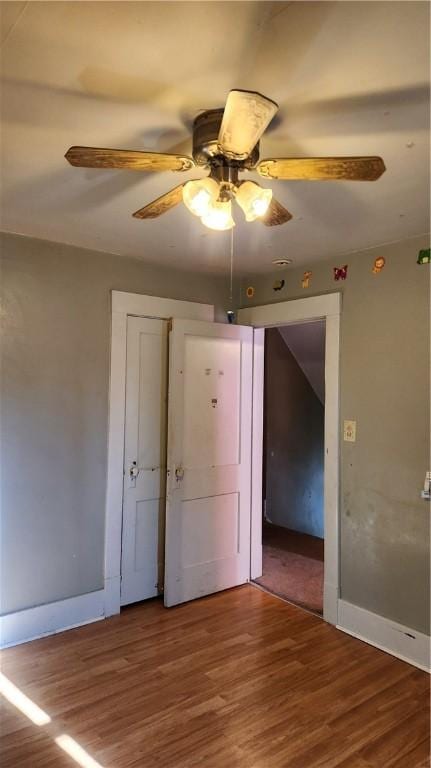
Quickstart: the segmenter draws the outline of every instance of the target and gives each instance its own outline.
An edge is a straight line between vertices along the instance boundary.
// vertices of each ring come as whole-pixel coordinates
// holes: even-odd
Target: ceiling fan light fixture
[[[201,217],[207,213],[210,206],[216,202],[219,192],[219,184],[212,178],[208,177],[200,180],[189,181],[184,184],[182,194],[184,203],[190,212],[194,215]]]
[[[193,142],[192,157],[176,154],[95,147],[71,146],[64,156],[71,165],[84,168],[101,168],[152,172],[169,170],[180,172],[190,171],[196,165],[209,170],[209,176],[179,184],[133,213],[133,217],[141,220],[158,218],[183,201],[188,210],[211,229],[230,230],[235,224],[232,218],[231,201],[235,196],[248,222],[258,220],[267,227],[282,225],[292,219],[292,214],[272,196],[272,190],[262,188],[255,182],[244,182],[239,177],[240,172],[252,170],[264,177],[289,181],[296,180],[317,181],[322,180],[375,181],[385,172],[385,165],[381,157],[375,156],[288,157],[268,158],[259,161],[259,146],[261,137],[278,110],[278,104],[257,92],[234,89],[229,92],[224,109],[212,109],[201,112],[193,122]]]
[[[251,222],[265,215],[269,207],[272,197],[272,189],[264,189],[254,182],[246,181],[241,184],[236,194],[236,201],[242,209],[245,215],[246,221]]]
[[[231,200],[224,202],[217,202],[211,203],[206,212],[201,218],[202,223],[206,226],[211,229],[223,231],[232,229],[235,225],[235,223],[232,217],[232,209]]]

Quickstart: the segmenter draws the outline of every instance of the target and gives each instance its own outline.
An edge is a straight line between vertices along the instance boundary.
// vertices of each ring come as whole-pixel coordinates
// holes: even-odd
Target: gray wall
[[[242,305],[260,304],[334,291],[343,291],[341,328],[341,419],[357,419],[357,443],[341,442],[341,596],[352,603],[423,632],[429,632],[429,535],[430,515],[429,504],[419,498],[425,473],[430,467],[430,395],[429,384],[430,362],[430,266],[416,264],[418,249],[429,247],[428,237],[419,237],[359,253],[331,262],[305,265],[314,272],[309,289],[301,289],[302,268],[277,272],[277,277],[286,279],[286,288],[275,294],[273,290],[274,273],[266,276],[247,276],[242,286],[255,285],[255,298],[248,302],[243,291]],[[333,282],[332,267],[337,264],[349,263],[348,278],[344,283]],[[373,261],[378,256],[386,257],[386,266],[380,274],[372,274]]]
[[[324,412],[324,408],[277,328],[265,331],[265,421],[264,425],[266,513],[271,522],[277,525],[322,538],[324,534],[323,509]]]
[[[6,613],[95,590],[103,586],[104,516],[106,474],[110,320],[110,290],[114,289],[217,304],[220,319],[227,292],[227,280],[149,267],[137,260],[18,236],[1,235],[2,276],[2,347],[1,439],[2,565],[2,612]]]

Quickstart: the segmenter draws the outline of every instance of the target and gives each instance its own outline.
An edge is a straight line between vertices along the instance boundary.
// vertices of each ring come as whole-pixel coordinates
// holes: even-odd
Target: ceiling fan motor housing
[[[259,142],[245,160],[230,159],[221,153],[218,144],[218,138],[224,111],[222,107],[221,109],[207,110],[198,115],[194,121],[193,128],[193,148],[192,152],[195,163],[200,166],[217,166],[224,165],[238,168],[239,169],[251,169],[255,166],[259,159]]]

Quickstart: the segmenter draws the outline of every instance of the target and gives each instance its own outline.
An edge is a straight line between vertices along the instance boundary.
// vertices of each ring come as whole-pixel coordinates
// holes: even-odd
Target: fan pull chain
[[[227,319],[230,324],[235,323],[235,313],[233,309],[233,265],[234,251],[233,232],[233,228],[231,228],[230,233],[230,288],[229,303],[230,309],[227,310]]]
[[[229,296],[230,302],[230,307],[233,311],[233,263],[234,253],[233,226],[230,230],[230,298]]]

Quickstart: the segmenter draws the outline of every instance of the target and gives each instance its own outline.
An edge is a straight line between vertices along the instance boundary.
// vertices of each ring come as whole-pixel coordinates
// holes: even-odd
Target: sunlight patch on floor
[[[39,707],[18,688],[4,675],[0,672],[0,692],[7,700],[36,725],[41,726],[45,725],[51,722],[50,716]]]
[[[63,734],[55,738],[55,743],[79,764],[83,768],[102,768],[101,764],[93,758],[72,738],[66,734]]]
[[[0,672],[0,694],[37,726],[45,726],[52,723],[51,717],[43,710],[39,707],[16,686],[4,675]],[[72,737],[66,734],[62,734],[56,737],[51,736],[56,744],[74,760],[77,764],[83,768],[103,768],[103,766],[88,754],[85,749],[78,744]]]

